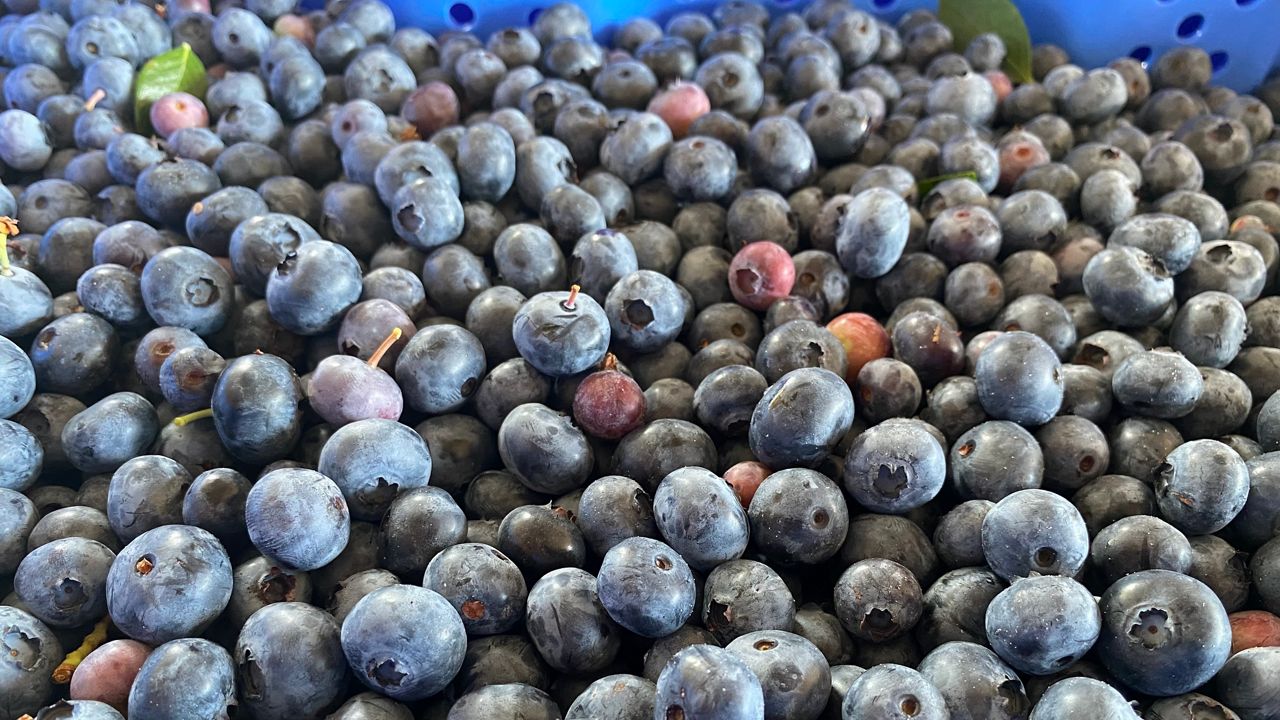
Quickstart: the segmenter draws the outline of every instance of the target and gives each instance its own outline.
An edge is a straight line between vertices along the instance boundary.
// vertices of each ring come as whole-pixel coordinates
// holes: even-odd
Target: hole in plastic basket
[[[897,0],[873,0],[872,4],[877,8],[883,9],[887,9],[891,7],[895,4]]]
[[[1229,59],[1228,53],[1224,51],[1217,51],[1210,54],[1210,58],[1213,70],[1216,72],[1220,71],[1227,66]]]
[[[1130,54],[1131,57],[1143,63],[1148,62],[1151,58],[1153,53],[1151,48],[1147,46],[1140,46],[1133,49]]]
[[[448,13],[451,20],[459,27],[469,27],[475,20],[476,14],[472,7],[464,3],[456,3],[449,7]]]
[[[535,8],[529,12],[528,18],[528,22],[531,26],[534,24],[543,11],[543,8]]]
[[[1177,32],[1178,37],[1185,39],[1193,37],[1199,34],[1204,24],[1205,19],[1203,15],[1197,13],[1188,16],[1178,25]]]
[[[1242,7],[1249,6],[1255,4],[1258,0],[1236,0],[1236,4]]]

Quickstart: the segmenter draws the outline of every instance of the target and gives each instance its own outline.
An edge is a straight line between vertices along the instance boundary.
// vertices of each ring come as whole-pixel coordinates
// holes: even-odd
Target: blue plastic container
[[[1086,67],[1103,65],[1118,56],[1132,56],[1147,62],[1164,52],[1179,45],[1197,45],[1209,52],[1215,63],[1215,82],[1245,92],[1259,85],[1280,63],[1280,44],[1274,39],[1280,28],[1280,0],[1016,0],[1034,41],[1055,43],[1066,49],[1076,63]],[[469,30],[481,36],[509,27],[528,25],[551,0],[383,0],[392,7],[401,25],[419,26],[435,34],[450,30]],[[615,26],[634,17],[649,17],[661,23],[681,11],[709,12],[721,2],[714,0],[576,0],[591,18],[598,39],[606,42]],[[914,8],[936,8],[937,0],[854,0],[854,5],[888,21]],[[759,0],[776,13],[803,7],[803,0]],[[322,0],[308,0],[307,5],[318,6]]]

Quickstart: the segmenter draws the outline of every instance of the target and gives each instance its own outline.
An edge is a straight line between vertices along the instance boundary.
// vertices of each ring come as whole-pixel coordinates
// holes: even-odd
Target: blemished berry
[[[766,310],[775,301],[790,294],[795,282],[796,274],[792,258],[781,246],[771,242],[757,242],[746,245],[734,256],[729,266],[729,286],[735,300],[744,306],[756,310]]]

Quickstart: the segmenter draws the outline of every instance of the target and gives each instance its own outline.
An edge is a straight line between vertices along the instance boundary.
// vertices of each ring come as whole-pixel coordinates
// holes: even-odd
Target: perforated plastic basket
[[[1280,62],[1280,0],[1016,0],[1034,41],[1055,43],[1067,49],[1076,63],[1088,67],[1102,65],[1119,56],[1132,56],[1148,62],[1177,45],[1196,44],[1210,53],[1216,67],[1215,82],[1244,92],[1258,86]],[[555,0],[384,0],[393,8],[400,24],[418,26],[434,33],[462,28],[483,36],[503,28],[526,25]],[[720,3],[715,0],[576,0],[591,18],[598,39],[605,41],[617,24],[642,15],[661,22],[682,11],[709,11]],[[854,0],[853,4],[885,20],[893,20],[912,8],[936,8],[937,0]],[[759,0],[776,13],[802,7],[803,0]]]

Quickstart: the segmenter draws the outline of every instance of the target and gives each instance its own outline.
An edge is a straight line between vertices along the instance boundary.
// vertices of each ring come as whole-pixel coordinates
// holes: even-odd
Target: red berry
[[[1267,611],[1259,610],[1247,610],[1230,614],[1229,618],[1232,631],[1232,654],[1255,647],[1269,647],[1280,646],[1280,617]]]
[[[208,112],[204,104],[199,98],[184,92],[174,92],[161,97],[151,106],[149,116],[152,125],[158,135],[166,138],[178,130],[191,127],[207,127],[209,122]]]
[[[762,463],[755,461],[744,461],[731,466],[724,474],[725,480],[733,489],[744,508],[749,506],[759,486],[765,478],[771,474],[771,470]]]
[[[291,36],[300,41],[308,47],[314,46],[315,29],[306,18],[296,14],[290,13],[278,17],[273,25],[273,29],[276,34],[282,36]]]
[[[646,412],[645,396],[638,384],[630,377],[617,369],[605,369],[593,373],[582,380],[575,393],[572,407],[574,419],[587,434],[607,440],[617,440],[643,424]]]
[[[75,700],[94,700],[110,705],[122,713],[127,711],[129,693],[135,677],[152,650],[149,646],[138,641],[123,639],[105,643],[87,655],[75,670],[70,682],[69,697]]]
[[[862,367],[873,360],[890,356],[892,347],[889,336],[881,324],[871,316],[863,313],[844,313],[830,320],[826,327],[841,343],[845,348],[848,366],[846,378],[849,382],[855,381]]]
[[[738,303],[754,310],[765,311],[776,300],[789,295],[795,283],[795,267],[791,256],[778,244],[766,240],[745,245],[732,260],[729,266],[729,285],[733,296]]]
[[[999,187],[1006,191],[1010,190],[1024,172],[1033,167],[1049,163],[1051,159],[1048,152],[1041,143],[1033,136],[1029,136],[1025,139],[1016,139],[1005,142],[1000,145],[998,154],[1000,170]]]
[[[451,86],[441,81],[432,81],[418,88],[406,97],[402,105],[401,114],[404,119],[415,127],[421,138],[427,139],[437,131],[451,125],[458,124],[460,111],[458,97]]]
[[[982,74],[992,86],[995,92],[996,96],[998,102],[1003,101],[1009,94],[1013,88],[1011,80],[1003,71],[997,70],[991,70]]]
[[[670,128],[675,139],[680,139],[686,135],[691,124],[698,118],[710,111],[710,102],[704,90],[698,84],[685,82],[675,82],[652,98],[647,108],[649,112],[659,116]]]

